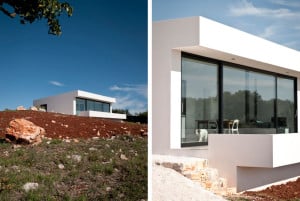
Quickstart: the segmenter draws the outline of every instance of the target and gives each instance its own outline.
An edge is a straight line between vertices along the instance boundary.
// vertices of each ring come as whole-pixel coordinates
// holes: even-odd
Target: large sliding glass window
[[[212,133],[247,134],[261,134],[292,133],[297,132],[296,106],[296,94],[295,90],[296,84],[296,79],[289,77],[252,69],[248,67],[244,67],[187,54],[183,54],[182,60],[181,99],[181,138],[182,146],[206,145],[208,142],[208,135]]]
[[[77,113],[81,111],[95,111],[106,112],[110,112],[110,103],[103,102],[99,101],[92,100],[80,98],[76,98],[76,111]]]
[[[192,143],[207,144],[208,133],[217,133],[218,105],[218,65],[213,63],[206,62],[200,61],[194,59],[186,58],[182,58],[182,106],[181,110],[182,112],[181,121],[182,129],[182,133],[181,137],[183,146]]]
[[[274,121],[275,113],[275,99],[276,87],[275,76],[229,67],[224,65],[223,82],[223,97],[224,103],[223,107],[224,125],[224,132],[228,131],[229,134],[232,130],[231,128],[233,120],[238,120],[238,133],[250,133],[255,134],[276,133]]]

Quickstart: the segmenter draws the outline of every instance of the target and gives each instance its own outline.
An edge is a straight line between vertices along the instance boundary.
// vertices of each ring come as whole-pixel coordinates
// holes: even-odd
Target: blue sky
[[[117,103],[112,108],[129,109],[131,113],[147,111],[147,0],[135,0],[125,1],[121,0],[107,1],[92,0],[88,1],[67,0],[74,8],[73,15],[70,19],[65,15],[61,16],[60,21],[63,33],[59,37],[48,34],[47,22],[44,20],[25,25],[21,25],[17,19],[11,19],[0,12],[0,38],[1,43],[0,50],[1,55],[0,82],[0,111],[6,108],[13,109],[20,105],[27,107],[31,106],[34,99],[79,89],[107,96],[117,97]]]
[[[152,15],[153,21],[195,16],[203,16],[227,25],[261,37],[300,51],[300,0],[183,0],[152,0]]]

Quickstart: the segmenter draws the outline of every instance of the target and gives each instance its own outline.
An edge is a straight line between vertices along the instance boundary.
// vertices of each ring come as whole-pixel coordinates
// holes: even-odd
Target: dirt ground
[[[147,125],[144,124],[132,123],[124,121],[124,122],[113,120],[104,119],[92,117],[81,117],[73,115],[67,115],[56,113],[35,111],[27,110],[22,111],[0,111],[0,138],[5,137],[5,129],[8,125],[10,121],[16,118],[24,118],[45,129],[46,133],[45,137],[54,138],[78,138],[82,139],[94,137],[110,137],[114,135],[124,134],[137,135],[141,135],[147,133]]]
[[[268,200],[272,201],[282,200],[295,200],[300,199],[300,179],[299,177],[296,181],[286,182],[288,183],[284,184],[272,186],[264,190],[257,192],[246,192],[243,194],[250,196],[255,196],[260,198],[256,200]]]
[[[274,185],[263,190],[255,192],[253,191],[247,191],[240,195],[232,196],[234,197],[230,197],[227,199],[234,201],[239,201],[243,200],[245,201],[249,200],[254,201],[294,201],[300,200],[300,179],[299,177],[296,181],[292,181],[285,183],[287,184]]]

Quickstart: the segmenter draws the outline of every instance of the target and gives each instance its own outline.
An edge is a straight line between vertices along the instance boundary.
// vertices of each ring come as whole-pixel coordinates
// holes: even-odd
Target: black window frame
[[[218,93],[217,95],[218,99],[218,123],[219,121],[218,129],[218,133],[222,135],[223,127],[223,120],[223,113],[224,109],[223,102],[224,104],[223,97],[223,72],[224,66],[229,66],[233,68],[251,71],[252,72],[263,73],[261,74],[271,75],[275,77],[275,103],[274,105],[275,125],[276,131],[278,127],[277,120],[278,122],[277,109],[277,102],[278,98],[277,93],[277,82],[278,78],[281,78],[293,80],[294,85],[294,123],[295,133],[298,132],[298,123],[297,125],[298,119],[297,112],[298,108],[297,99],[297,77],[295,77],[278,73],[260,69],[253,67],[229,62],[198,55],[193,54],[185,52],[181,52],[181,82],[182,80],[182,58],[186,58],[198,60],[204,62],[212,63],[218,65],[217,75]],[[203,146],[208,145],[208,142],[198,142],[182,143],[181,141],[181,147],[186,147]],[[181,90],[181,102],[182,100],[182,87]],[[182,131],[182,123],[180,126]],[[180,103],[181,107],[182,107],[182,102]]]

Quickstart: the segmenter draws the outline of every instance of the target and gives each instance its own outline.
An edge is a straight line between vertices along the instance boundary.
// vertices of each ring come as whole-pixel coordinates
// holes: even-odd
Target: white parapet
[[[112,113],[103,112],[93,111],[82,111],[77,115],[81,116],[94,117],[106,118],[111,119],[118,119],[122,120],[126,119],[126,114]]]
[[[208,152],[209,166],[217,168],[222,176],[228,179],[229,185],[236,186],[238,191],[241,191],[260,186],[297,176],[300,174],[300,154],[300,134],[240,134],[242,135],[230,134],[223,135],[217,134],[211,134],[209,137],[209,147]]]

